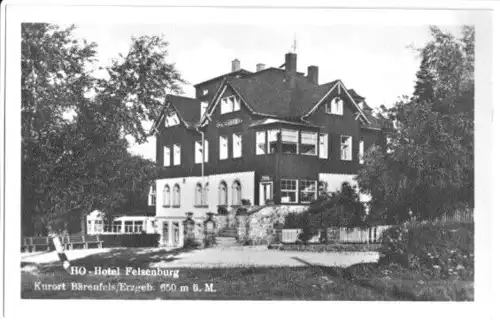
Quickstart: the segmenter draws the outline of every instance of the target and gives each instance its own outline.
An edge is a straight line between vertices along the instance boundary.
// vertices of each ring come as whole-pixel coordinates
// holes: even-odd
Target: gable
[[[315,112],[319,110],[324,110],[325,103],[329,102],[335,97],[340,97],[351,105],[350,109],[354,110],[356,117],[356,119],[360,118],[365,123],[370,123],[370,122],[364,113],[344,85],[342,81],[338,80],[331,87],[321,99],[315,103],[315,104],[306,114],[302,116],[303,119],[309,116]]]

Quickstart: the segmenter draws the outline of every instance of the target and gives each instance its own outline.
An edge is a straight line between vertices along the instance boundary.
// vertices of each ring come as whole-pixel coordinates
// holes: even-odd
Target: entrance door
[[[169,223],[168,221],[164,221],[163,223],[162,230],[162,242],[164,246],[168,246],[169,244]]]
[[[259,191],[260,200],[259,205],[265,205],[268,200],[272,200],[273,198],[273,182],[260,182],[260,193]]]

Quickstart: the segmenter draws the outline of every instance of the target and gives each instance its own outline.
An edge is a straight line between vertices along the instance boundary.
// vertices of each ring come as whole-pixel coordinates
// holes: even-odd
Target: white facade
[[[250,205],[254,205],[255,183],[255,175],[253,171],[249,172],[218,174],[201,177],[183,177],[163,179],[156,180],[156,217],[163,218],[185,218],[188,212],[193,213],[193,219],[205,219],[208,212],[217,213],[217,208],[220,204],[229,206],[241,204],[241,200],[248,200]],[[225,184],[227,192],[227,198],[226,202],[221,200],[220,189],[221,184]],[[196,190],[201,186],[204,198],[200,198]],[[175,188],[179,188],[179,199],[175,198]],[[240,194],[235,191],[240,189]]]
[[[110,224],[104,224],[104,216],[99,211],[95,211],[87,216],[87,235],[112,234],[140,234],[144,232],[150,234],[158,233],[159,231],[155,222],[155,217],[143,216],[124,216],[113,219]]]

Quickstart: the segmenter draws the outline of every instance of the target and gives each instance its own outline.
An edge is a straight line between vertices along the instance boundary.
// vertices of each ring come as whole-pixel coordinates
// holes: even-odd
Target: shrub
[[[310,239],[318,234],[318,230],[314,227],[310,225],[307,225],[302,228],[302,232],[299,235],[299,240],[303,243],[307,243]]]
[[[108,234],[104,235],[100,235],[99,237],[103,242],[103,247],[158,247],[159,244],[160,234]]]
[[[217,210],[217,214],[220,215],[226,215],[228,214],[228,210],[226,206],[222,205],[219,205]]]
[[[237,208],[235,214],[235,215],[239,216],[240,215],[244,215],[248,214],[248,209],[244,207],[240,207],[242,206],[238,207]]]
[[[198,248],[201,245],[192,237],[187,237],[186,239],[185,237],[183,248],[190,249]]]
[[[410,225],[406,224],[401,226],[388,229],[383,235],[381,250],[380,251],[385,257],[384,259],[404,266],[413,269],[419,269],[427,273],[444,277],[456,276],[467,277],[473,277],[474,271],[474,235],[473,224],[441,225],[434,225],[430,224],[420,225]]]

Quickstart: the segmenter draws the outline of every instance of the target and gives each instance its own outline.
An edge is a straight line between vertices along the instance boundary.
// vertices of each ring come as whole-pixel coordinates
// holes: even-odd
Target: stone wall
[[[237,219],[238,238],[240,242],[249,242],[253,244],[269,244],[274,241],[275,237],[277,240],[275,227],[284,224],[286,215],[293,212],[300,212],[305,210],[308,206],[269,206],[249,215],[236,217]]]

